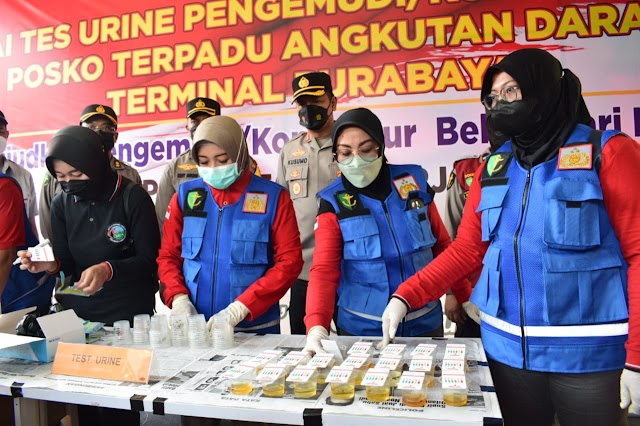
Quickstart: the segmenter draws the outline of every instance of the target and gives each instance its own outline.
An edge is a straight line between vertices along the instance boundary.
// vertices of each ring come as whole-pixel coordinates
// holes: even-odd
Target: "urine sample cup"
[[[330,384],[331,390],[331,397],[335,400],[352,400],[355,396],[355,377],[354,368],[351,366],[346,366],[343,365],[339,366],[334,366],[326,377],[325,381]]]
[[[314,397],[317,392],[317,380],[318,374],[315,367],[304,365],[299,365],[287,376],[286,381],[293,384],[294,397],[306,399]]]
[[[366,399],[373,402],[383,402],[388,400],[391,392],[390,379],[390,370],[383,368],[373,368],[368,370],[362,380],[362,386],[365,386]]]
[[[466,378],[464,374],[443,374],[441,377],[443,397],[444,403],[451,406],[467,406],[468,390],[466,382]]]
[[[411,407],[422,407],[426,405],[427,399],[427,381],[424,372],[416,371],[404,371],[400,379],[397,388],[397,389],[402,391],[402,401],[404,405]]]
[[[272,364],[268,364],[264,366],[255,379],[261,383],[263,395],[271,397],[280,397],[284,395],[285,391],[285,379],[286,377],[285,366]]]

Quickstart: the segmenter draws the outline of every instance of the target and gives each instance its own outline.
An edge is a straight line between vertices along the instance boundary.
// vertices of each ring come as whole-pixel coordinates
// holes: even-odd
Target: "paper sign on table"
[[[57,374],[141,383],[148,383],[149,373],[153,351],[149,349],[126,348],[65,343],[60,342],[58,346],[51,373]]]

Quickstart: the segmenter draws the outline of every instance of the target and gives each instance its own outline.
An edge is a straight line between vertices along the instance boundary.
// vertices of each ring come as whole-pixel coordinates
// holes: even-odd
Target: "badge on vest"
[[[493,155],[488,159],[486,169],[489,177],[493,177],[499,174],[502,170],[506,171],[505,166],[507,166],[511,157],[511,155],[507,153],[498,153]]]
[[[402,200],[406,200],[409,193],[412,191],[421,190],[417,183],[415,179],[412,175],[407,174],[403,176],[395,178],[393,181],[394,186],[402,199]]]
[[[465,175],[465,184],[468,186],[466,187],[470,187],[473,181],[474,175],[474,173],[468,173],[466,174]]]
[[[248,213],[264,214],[266,211],[268,198],[268,194],[250,192],[245,195],[245,198],[242,211]]]
[[[336,194],[336,198],[340,204],[341,208],[343,207],[348,210],[352,211],[358,207],[359,207],[359,200],[355,194],[351,194],[345,191],[340,193]]]
[[[200,188],[189,191],[186,196],[186,203],[185,215],[189,215],[189,213],[196,212],[201,212],[204,210],[206,199],[206,190],[202,188]]]
[[[300,195],[302,192],[302,186],[300,182],[298,181],[296,181],[291,184],[291,190],[294,195]]]
[[[297,179],[298,178],[302,175],[300,169],[296,168],[294,168],[289,174],[289,178],[293,179]]]
[[[300,148],[295,151],[293,151],[291,155],[294,157],[298,157],[306,154],[306,151],[302,148]]]
[[[180,169],[185,171],[196,170],[197,168],[197,166],[193,164],[187,163],[179,165],[176,167]]]
[[[557,170],[592,169],[593,164],[592,145],[590,144],[580,144],[578,145],[573,145],[560,148],[558,158],[558,163]]]

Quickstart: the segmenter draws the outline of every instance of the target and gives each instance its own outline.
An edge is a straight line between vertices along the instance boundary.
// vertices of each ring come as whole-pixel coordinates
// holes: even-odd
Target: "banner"
[[[150,194],[154,195],[164,165],[191,145],[185,126],[185,103],[196,96],[212,97],[222,104],[222,114],[235,117],[245,129],[251,155],[257,160],[263,173],[275,179],[277,156],[284,143],[302,131],[292,100],[291,80],[300,73],[319,69],[331,74],[339,112],[362,106],[372,109],[384,124],[388,159],[393,163],[419,163],[428,171],[431,185],[439,192],[444,190],[452,162],[462,156],[480,154],[487,146],[482,105],[479,100],[482,77],[487,68],[512,51],[526,46],[546,49],[582,79],[585,98],[598,129],[619,128],[633,137],[640,136],[640,2],[495,1],[429,0],[224,0],[181,2],[170,0],[113,1],[105,3],[80,0],[73,2],[1,2],[0,7],[0,108],[6,115],[11,133],[6,156],[30,169],[39,188],[44,166],[47,142],[58,128],[79,122],[80,113],[87,104],[102,103],[112,106],[119,116],[119,137],[114,156],[138,169]],[[442,211],[443,196],[435,197]]]

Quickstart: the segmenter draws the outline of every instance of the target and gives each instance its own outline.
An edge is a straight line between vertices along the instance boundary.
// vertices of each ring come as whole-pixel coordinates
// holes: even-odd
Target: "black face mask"
[[[89,180],[72,180],[68,181],[59,181],[60,185],[63,191],[68,194],[79,195],[89,186]]]
[[[298,115],[300,119],[299,123],[304,127],[310,130],[315,131],[321,129],[328,120],[328,109],[318,105],[311,104],[303,107],[298,111]]]
[[[535,111],[535,102],[523,100],[511,102],[500,100],[493,109],[487,111],[487,123],[494,133],[509,137],[513,137],[521,135],[537,125],[539,121],[539,116]]]
[[[100,130],[96,132],[100,137],[106,153],[110,152],[113,148],[115,144],[115,133],[106,132],[101,130]]]

